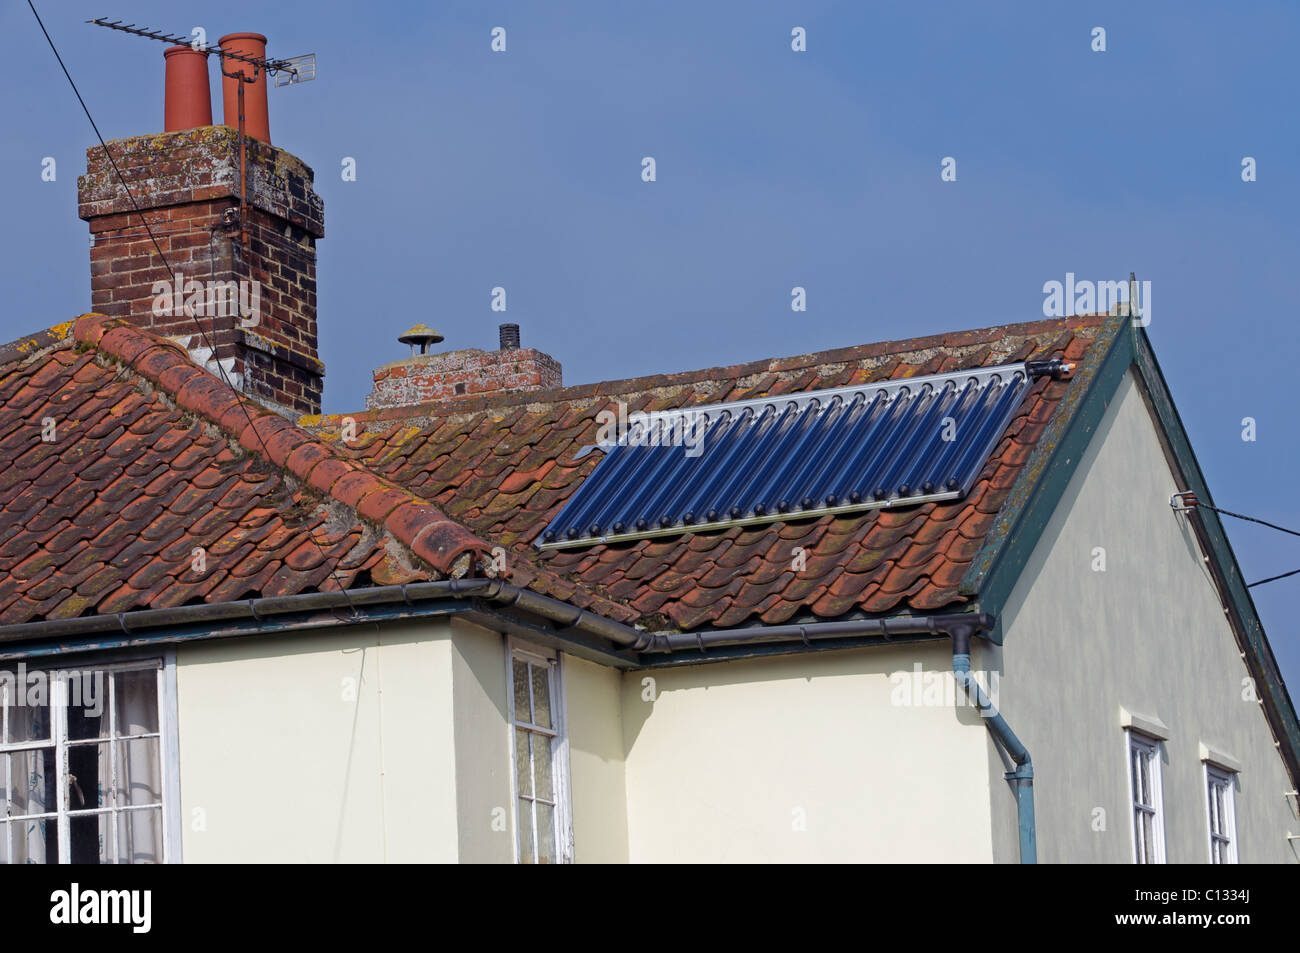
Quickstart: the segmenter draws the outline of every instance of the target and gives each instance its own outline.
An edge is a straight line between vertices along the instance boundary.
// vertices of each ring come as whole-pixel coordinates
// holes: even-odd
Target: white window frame
[[[1126,768],[1129,800],[1128,820],[1134,863],[1151,863],[1162,864],[1166,861],[1163,796],[1161,763],[1162,757],[1162,740],[1130,728],[1125,731]],[[1149,805],[1140,799],[1134,759],[1141,757],[1146,764],[1150,799]],[[1138,822],[1141,814],[1151,815],[1152,844],[1141,845],[1138,832],[1141,826]],[[1149,845],[1149,851],[1140,849]]]
[[[1235,790],[1238,772],[1204,761],[1205,790],[1205,804],[1209,858],[1211,864],[1223,863],[1228,864],[1238,864],[1238,845],[1235,821]],[[1222,830],[1216,830],[1212,806],[1216,788],[1222,791]],[[1219,860],[1215,847],[1216,841],[1224,845],[1224,860]]]
[[[129,737],[158,737],[163,849],[162,863],[181,863],[181,833],[179,811],[179,758],[175,653],[170,648],[160,654],[118,656],[108,659],[89,659],[78,661],[62,658],[52,665],[40,658],[0,658],[0,666],[14,673],[21,661],[29,672],[40,671],[49,676],[50,738],[48,742],[4,743],[4,710],[0,706],[0,753],[53,747],[55,751],[56,789],[59,793],[54,812],[39,817],[52,816],[56,821],[58,837],[58,864],[71,864],[70,820],[75,816],[110,814],[112,830],[116,831],[116,812],[110,809],[72,809],[69,802],[68,753],[72,743],[67,737],[66,715],[63,708],[67,698],[67,677],[70,672],[101,672],[107,675],[124,671],[153,669],[157,672],[158,732]],[[109,714],[109,748],[112,753],[116,743],[126,738],[116,738],[114,724],[116,713],[110,687],[104,703]],[[5,790],[9,789],[13,779],[5,778]]]
[[[558,863],[573,863],[573,839],[570,794],[569,749],[563,654],[534,644],[506,638],[506,686],[509,703],[509,718],[508,722],[512,805],[511,816],[514,829],[513,844],[513,861],[518,864],[520,857],[520,826],[519,812],[521,803],[516,766],[516,728],[552,738],[551,760],[553,773],[555,840]],[[515,710],[513,664],[516,659],[538,667],[544,667],[549,673],[552,729],[548,729],[517,718]]]

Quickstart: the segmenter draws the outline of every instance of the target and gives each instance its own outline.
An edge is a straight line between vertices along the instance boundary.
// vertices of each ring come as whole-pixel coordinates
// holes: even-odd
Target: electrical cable
[[[1267,521],[1224,510],[1202,503],[1198,503],[1198,505],[1211,510],[1222,515],[1230,516],[1235,518],[1260,524],[1288,534],[1300,536],[1300,532],[1276,525]]]
[[[1247,588],[1249,588],[1269,582],[1274,581],[1294,575],[1300,574],[1300,569],[1292,570],[1292,571],[1275,576],[1256,581],[1256,582],[1247,584]]]
[[[1284,533],[1300,536],[1300,532],[1276,525],[1267,521],[1225,510],[1198,501],[1198,505],[1220,514],[1266,526]],[[1247,589],[1266,583],[1289,577],[1300,573],[1300,569],[1291,571],[1263,579],[1247,584]]]
[[[1188,510],[1199,507],[1212,511],[1218,514],[1262,525],[1290,535],[1300,536],[1300,532],[1263,520],[1219,508],[1200,501],[1196,494],[1190,490],[1174,494],[1171,498],[1171,506],[1176,498],[1183,503],[1183,508]],[[1300,569],[1298,569],[1250,583],[1245,587],[1249,588],[1295,575],[1300,574]]]

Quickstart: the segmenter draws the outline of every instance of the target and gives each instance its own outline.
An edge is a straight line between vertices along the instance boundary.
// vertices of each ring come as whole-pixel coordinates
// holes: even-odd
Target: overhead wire
[[[1195,493],[1188,491],[1174,494],[1174,498],[1180,500],[1186,509],[1198,507],[1209,510],[1218,514],[1261,525],[1291,535],[1300,536],[1300,532],[1268,521],[1227,510],[1208,504],[1200,500]],[[1246,584],[1248,589],[1259,585],[1300,574],[1300,568]]]

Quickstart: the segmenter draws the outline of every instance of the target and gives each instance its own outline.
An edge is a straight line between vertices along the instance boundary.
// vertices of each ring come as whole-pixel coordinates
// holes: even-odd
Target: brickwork
[[[374,389],[365,402],[368,409],[389,408],[524,391],[549,389],[562,386],[562,367],[552,356],[531,348],[513,348],[494,351],[467,349],[416,356],[388,364],[373,372]]]
[[[203,344],[199,328],[246,393],[289,415],[320,412],[324,367],[319,359],[316,319],[316,240],[324,236],[322,199],[312,190],[313,170],[286,151],[249,139],[247,151],[247,247],[241,246],[239,226],[227,217],[238,205],[240,189],[238,133],[227,126],[212,126],[111,141],[108,146],[172,269],[166,269],[102,148],[87,149],[87,173],[78,180],[79,213],[91,230],[91,311],[128,319],[139,326],[169,337],[191,336],[186,346],[196,350]]]

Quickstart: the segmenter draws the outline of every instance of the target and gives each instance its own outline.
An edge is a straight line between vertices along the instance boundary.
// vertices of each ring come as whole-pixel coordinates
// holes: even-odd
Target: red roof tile
[[[0,458],[11,462],[0,473],[0,624],[373,584],[390,584],[479,571],[493,543],[508,548],[508,580],[613,618],[657,628],[780,623],[792,618],[935,611],[965,602],[958,587],[1070,381],[1037,380],[965,499],[539,554],[531,542],[599,461],[600,455],[574,456],[597,438],[597,412],[621,400],[631,409],[687,406],[1054,356],[1080,361],[1104,330],[1101,317],[1040,321],[655,377],[588,385],[488,399],[354,414],[360,437],[345,445],[337,432],[339,418],[303,418],[303,430],[236,394],[171,344],[118,320],[92,315],[0,350]],[[55,440],[40,439],[47,419],[55,422]]]
[[[1103,316],[1038,321],[844,349],[737,366],[436,405],[349,414],[358,424],[358,440],[337,448],[392,481],[436,503],[480,537],[499,541],[534,571],[545,566],[582,590],[589,587],[625,605],[648,626],[671,625],[683,628],[781,622],[798,615],[832,617],[855,611],[883,614],[932,611],[965,603],[959,584],[1040,436],[1072,382],[1041,378],[1033,385],[967,496],[961,500],[617,544],[539,553],[531,543],[601,459],[597,452],[575,461],[578,450],[596,442],[596,413],[621,401],[634,409],[694,405],[1050,357],[1080,361],[1099,337],[1114,331]],[[329,440],[337,440],[340,417],[305,418],[300,422]]]
[[[8,462],[0,474],[0,625],[143,609],[464,575],[480,568],[491,545],[420,496],[232,390],[175,345],[117,319],[88,314],[63,330],[56,328],[0,350],[0,458]],[[627,619],[635,613],[591,593],[581,593],[581,607]],[[565,585],[540,566],[530,576],[552,587]]]

